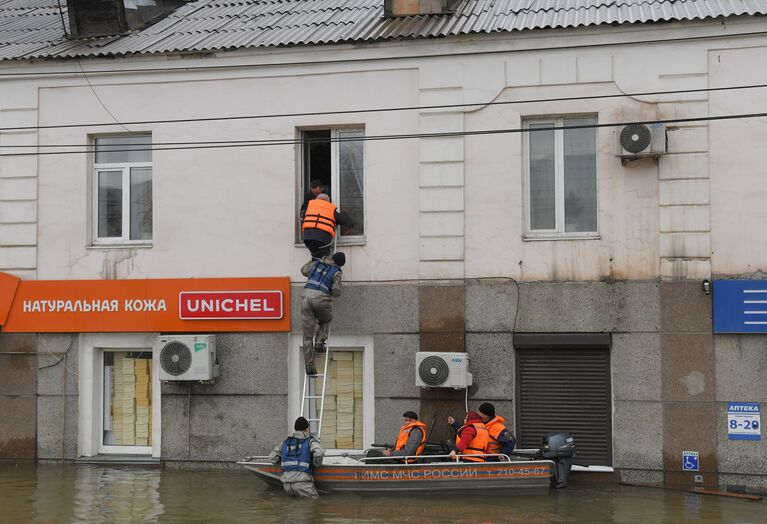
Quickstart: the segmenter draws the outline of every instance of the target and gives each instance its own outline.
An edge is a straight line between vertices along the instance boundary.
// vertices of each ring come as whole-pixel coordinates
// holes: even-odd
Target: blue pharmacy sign
[[[683,451],[682,462],[682,467],[683,471],[692,471],[696,472],[700,470],[699,465],[699,452],[695,451]]]
[[[760,404],[753,402],[729,402],[727,414],[728,436],[728,440],[761,440]]]
[[[713,284],[713,320],[715,333],[767,333],[767,280],[715,280]]]

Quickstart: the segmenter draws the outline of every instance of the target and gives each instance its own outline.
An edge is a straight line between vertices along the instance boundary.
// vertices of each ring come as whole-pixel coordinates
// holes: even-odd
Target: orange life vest
[[[302,224],[302,230],[311,229],[318,229],[327,232],[333,237],[335,233],[336,222],[335,217],[336,206],[329,202],[317,199],[309,200]]]
[[[504,417],[497,416],[486,422],[485,425],[488,431],[489,436],[488,443],[485,449],[485,453],[496,454],[501,453],[502,446],[497,439],[500,433],[506,429]]]
[[[415,452],[415,455],[420,455],[424,448],[426,441],[426,424],[416,420],[401,427],[394,448],[397,451],[404,449],[409,437],[411,431],[415,428],[419,428],[421,432],[421,441]],[[416,459],[402,459],[406,462],[414,462]]]
[[[473,422],[463,426],[458,430],[456,438],[456,444],[461,443],[460,435],[461,431],[468,426],[473,426],[476,432],[476,434],[470,445],[462,453],[463,459],[465,460],[478,462],[486,460],[486,457],[472,455],[480,455],[486,453],[486,448],[490,439],[488,431],[485,425],[481,422]]]

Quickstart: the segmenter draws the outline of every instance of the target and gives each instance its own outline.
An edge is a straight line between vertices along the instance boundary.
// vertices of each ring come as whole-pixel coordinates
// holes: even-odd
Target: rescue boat
[[[477,455],[494,461],[478,462],[466,462],[456,461],[448,455],[420,455],[417,462],[393,464],[382,463],[387,457],[370,457],[349,455],[326,456],[321,466],[314,468],[313,473],[316,489],[321,493],[351,492],[355,493],[438,492],[494,492],[528,494],[540,494],[548,492],[551,486],[566,487],[575,447],[572,437],[564,432],[544,436],[542,449],[517,450],[510,456],[502,454]],[[253,456],[237,462],[269,485],[281,486],[282,467],[269,462],[266,456]]]

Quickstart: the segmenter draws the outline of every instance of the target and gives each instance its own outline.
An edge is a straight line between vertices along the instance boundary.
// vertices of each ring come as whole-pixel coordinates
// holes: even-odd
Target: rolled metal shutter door
[[[539,448],[542,435],[556,431],[571,432],[576,442],[576,464],[587,465],[612,465],[612,439],[610,365],[608,348],[530,348],[516,350],[518,448]]]

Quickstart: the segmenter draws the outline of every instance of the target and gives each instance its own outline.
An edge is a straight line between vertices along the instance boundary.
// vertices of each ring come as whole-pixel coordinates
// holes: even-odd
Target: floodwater
[[[575,484],[566,489],[539,496],[380,496],[326,495],[315,501],[290,499],[281,490],[268,487],[246,471],[183,471],[146,468],[76,465],[0,463],[0,523],[121,523],[125,522],[196,523],[210,522],[291,523],[314,522],[339,524],[348,523],[418,522],[525,523],[681,523],[767,523],[767,503],[657,489],[600,484]]]

